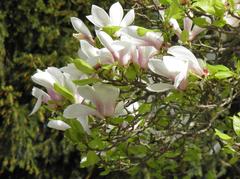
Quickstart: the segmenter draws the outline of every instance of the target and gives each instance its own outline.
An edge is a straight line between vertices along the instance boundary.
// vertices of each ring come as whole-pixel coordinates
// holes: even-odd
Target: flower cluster
[[[50,109],[57,109],[59,106],[65,109],[62,116],[66,119],[75,119],[80,122],[84,130],[89,134],[91,133],[91,124],[89,124],[89,116],[100,119],[124,115],[128,112],[134,113],[139,104],[135,103],[128,105],[125,99],[120,100],[121,91],[118,87],[108,84],[107,80],[100,77],[96,71],[106,65],[117,64],[115,65],[126,69],[133,65],[138,66],[141,72],[153,74],[168,79],[168,82],[163,82],[155,83],[148,75],[142,82],[150,92],[163,92],[172,89],[177,89],[181,90],[186,89],[188,74],[191,73],[201,77],[209,75],[205,68],[203,62],[195,57],[193,53],[184,46],[174,46],[168,47],[161,31],[158,29],[153,30],[133,25],[135,14],[133,9],[128,12],[125,16],[121,5],[117,2],[110,7],[109,14],[103,9],[95,5],[92,6],[91,13],[87,18],[95,27],[95,37],[83,22],[83,21],[75,17],[70,18],[73,27],[77,32],[72,35],[79,40],[80,46],[78,53],[79,59],[74,60],[66,66],[59,69],[54,67],[50,67],[43,71],[39,70],[32,76],[32,80],[37,84],[45,88],[46,92],[34,86],[32,91],[32,95],[37,98],[37,102],[31,114],[35,113],[43,103],[47,104]],[[191,19],[187,17],[184,20],[184,28],[189,34],[189,41],[191,41],[200,33],[206,29],[194,25]],[[65,130],[71,127],[66,121],[58,120],[50,120],[47,126],[60,130]],[[173,27],[172,31],[180,38],[182,32],[176,19],[171,19],[169,23]],[[77,81],[86,81],[93,78],[96,82],[78,86]],[[115,68],[114,73],[120,73]]]

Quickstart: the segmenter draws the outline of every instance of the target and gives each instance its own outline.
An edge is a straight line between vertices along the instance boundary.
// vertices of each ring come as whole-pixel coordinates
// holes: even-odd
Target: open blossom
[[[37,98],[37,102],[31,114],[35,113],[40,107],[42,103],[42,102],[47,103],[51,100],[52,101],[59,101],[63,99],[63,97],[54,90],[54,84],[57,84],[64,87],[70,91],[73,95],[76,103],[80,103],[82,101],[82,97],[78,94],[77,88],[70,79],[70,75],[66,73],[62,73],[60,69],[54,67],[50,67],[43,71],[41,70],[37,70],[37,74],[36,72],[32,77],[32,80],[37,84],[42,86],[46,88],[47,92],[45,92],[42,90],[36,87],[34,87],[32,91],[32,95]]]
[[[96,66],[98,64],[110,64],[114,62],[114,57],[113,57],[111,52],[106,48],[103,48],[99,49],[93,46],[87,42],[85,41],[80,41],[80,48],[78,52],[78,56],[82,59],[84,60],[92,66]]]
[[[87,19],[91,22],[98,28],[102,28],[106,26],[116,26],[125,27],[133,23],[135,16],[134,10],[133,9],[131,10],[123,17],[124,14],[123,9],[120,3],[119,2],[115,2],[110,8],[109,11],[109,15],[107,14],[105,10],[100,7],[96,6],[97,5],[92,5],[91,11],[91,15],[87,16]]]
[[[167,90],[173,88],[185,89],[187,84],[187,78],[188,72],[191,72],[195,74],[200,76],[204,76],[208,75],[208,73],[206,69],[204,69],[200,61],[195,57],[193,53],[184,47],[182,46],[174,46],[168,49],[168,54],[170,54],[173,56],[165,56],[164,55],[162,59],[151,59],[148,65],[149,65],[150,70],[157,74],[161,75],[171,80],[172,81],[174,81],[174,85],[172,87],[170,84],[160,83],[154,84],[149,86],[148,88],[153,91],[158,91],[158,92]]]
[[[109,85],[96,83],[98,84],[96,84],[92,86],[82,86],[78,88],[79,92],[81,95],[85,100],[89,100],[94,106],[94,108],[88,106],[83,104],[74,104],[67,107],[64,111],[64,117],[67,118],[77,118],[82,125],[86,132],[88,133],[90,132],[88,122],[88,116],[91,115],[101,118],[113,116],[121,114],[121,111],[123,111],[123,103],[121,102],[117,104],[117,100],[120,92],[121,91],[117,88]]]
[[[74,28],[78,33],[74,33],[73,36],[78,39],[81,40],[85,40],[92,44],[94,44],[95,43],[92,36],[90,31],[86,25],[79,19],[75,17],[71,17],[71,21],[72,25]]]
[[[128,27],[122,28],[119,33],[120,37],[121,35],[121,40],[126,41],[128,41],[138,46],[151,46],[155,47],[158,51],[160,49],[162,45],[164,40],[161,32],[157,32],[143,28],[136,26],[130,26]]]
[[[199,34],[205,30],[205,28],[200,27],[196,25],[193,25],[193,21],[188,17],[183,18],[184,30],[188,32],[189,36],[189,39],[187,40],[191,41]],[[176,19],[172,18],[170,20],[170,24],[171,24],[174,30],[174,31],[180,40],[182,32],[182,31]],[[201,18],[205,18],[207,22],[210,22],[210,19],[204,16]]]

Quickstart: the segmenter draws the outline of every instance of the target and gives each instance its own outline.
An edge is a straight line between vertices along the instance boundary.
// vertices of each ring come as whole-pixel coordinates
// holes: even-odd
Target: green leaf
[[[187,42],[189,39],[189,35],[188,31],[184,30],[183,30],[181,34],[180,39],[183,43]]]
[[[219,17],[223,16],[224,12],[225,12],[225,8],[223,2],[222,4],[221,0],[197,0],[199,1],[195,1],[195,4],[194,2],[193,7],[196,7],[201,9],[207,13],[218,16]]]
[[[233,138],[228,135],[223,133],[217,129],[215,129],[215,134],[220,138],[223,140],[228,141],[232,139]]]
[[[147,32],[160,32],[160,30],[156,29],[155,30],[143,28],[144,27],[138,27],[137,32],[138,35],[141,36],[145,36]]]
[[[105,146],[103,142],[100,138],[97,138],[93,139],[93,140],[89,142],[89,146],[94,149],[99,149],[100,150],[104,149]]]
[[[110,173],[110,169],[106,168],[105,171],[101,172],[100,175],[101,176],[105,176],[109,174]]]
[[[234,116],[232,117],[233,123],[233,128],[234,130],[238,137],[239,135],[240,137],[240,117],[238,116]]]
[[[223,65],[213,65],[207,64],[207,69],[209,70],[210,74],[216,74],[217,72],[224,71],[230,71],[230,69]]]
[[[69,119],[64,121],[66,122],[66,123],[72,127],[70,128],[64,133],[67,138],[71,140],[74,144],[77,144],[82,142],[86,140],[85,135],[86,137],[86,134],[82,126],[78,120],[74,119]]]
[[[126,76],[129,80],[133,80],[136,79],[137,75],[137,70],[136,70],[134,65],[130,65],[126,70],[125,74]]]
[[[87,78],[89,79],[76,80],[72,81],[77,85],[80,85],[81,86],[95,83],[101,81],[100,79],[94,78]]]
[[[217,72],[214,76],[218,79],[225,79],[233,76],[235,74],[233,72],[229,71],[219,71],[221,72]]]
[[[88,167],[88,166],[92,166],[99,162],[100,160],[100,159],[94,151],[88,151],[87,156],[87,160],[81,164],[81,166]]]
[[[54,86],[54,90],[61,95],[67,99],[73,102],[75,101],[73,100],[75,100],[73,95],[69,90],[64,87],[59,85],[60,84],[55,83]]]
[[[209,26],[209,24],[205,18],[197,17],[195,18],[193,18],[193,20],[194,24],[200,27],[206,27],[208,24]]]
[[[139,114],[143,114],[151,111],[151,106],[153,105],[149,104],[142,104],[139,108],[138,110]]]
[[[112,37],[114,37],[116,32],[122,28],[119,26],[106,26],[102,28],[102,30]]]
[[[81,59],[74,59],[73,62],[77,69],[86,74],[91,74],[95,72],[94,68],[89,64],[85,61]]]
[[[181,10],[181,5],[180,5],[178,0],[173,0],[171,3],[171,4],[167,10],[166,8],[166,19],[169,20],[170,18],[179,19],[182,17],[184,11],[183,10],[182,8]]]

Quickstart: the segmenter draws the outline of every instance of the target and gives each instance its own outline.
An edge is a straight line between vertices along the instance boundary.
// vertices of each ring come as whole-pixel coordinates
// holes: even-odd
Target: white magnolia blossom
[[[63,97],[54,90],[54,84],[57,84],[64,87],[70,91],[73,95],[76,103],[81,103],[82,99],[83,99],[79,94],[77,90],[77,86],[71,81],[70,76],[68,73],[64,73],[59,69],[55,67],[48,67],[47,69],[43,71],[38,69],[36,73],[31,77],[33,81],[33,82],[46,88],[47,92],[47,93],[42,90],[38,88],[34,87],[32,91],[32,95],[37,98],[37,102],[31,114],[35,113],[40,107],[42,103],[42,102],[47,103],[49,100],[54,101],[59,101],[63,99]]]
[[[119,2],[115,2],[110,8],[109,11],[109,15],[107,14],[105,10],[100,7],[96,6],[97,5],[92,5],[91,11],[91,15],[87,16],[87,19],[91,22],[98,28],[102,28],[106,26],[116,26],[125,27],[133,23],[133,22],[135,18],[135,14],[133,9],[131,10],[123,17],[124,15],[123,9],[120,3]]]
[[[87,42],[85,41],[80,41],[80,45],[81,47],[78,51],[78,56],[82,59],[87,60],[85,61],[91,65],[91,66],[95,66],[99,64],[110,64],[114,62],[114,57],[113,57],[111,52],[106,48],[103,48],[99,49],[93,46]]]
[[[161,31],[157,32],[139,27],[137,26],[131,26],[123,28],[122,28],[118,34],[121,36],[121,40],[126,41],[128,41],[138,46],[152,46],[156,48],[158,50],[160,49],[162,45],[164,40]]]
[[[189,37],[188,40],[191,41],[199,34],[205,30],[205,28],[200,27],[196,25],[193,25],[193,21],[188,17],[185,17],[183,20],[184,30],[188,32]],[[177,35],[180,40],[182,32],[182,31],[176,19],[172,18],[170,19],[170,23],[172,26],[176,35]],[[202,18],[206,19],[207,22],[210,23],[210,19],[208,17],[202,16]]]
[[[78,33],[77,34],[75,33],[72,35],[76,38],[80,40],[85,40],[92,44],[94,44],[95,43],[92,36],[90,31],[86,25],[78,18],[74,17],[71,17],[71,21],[72,25],[74,28]]]
[[[204,68],[201,61],[197,59],[191,51],[186,48],[182,46],[172,46],[174,47],[169,48],[167,52],[173,56],[165,56],[164,55],[162,59],[151,59],[148,65],[149,65],[150,70],[157,74],[165,77],[171,80],[172,81],[174,81],[174,85],[167,84],[163,83],[159,83],[148,86],[148,89],[152,91],[160,92],[168,90],[174,88],[185,89],[187,84],[187,78],[188,72],[191,72],[195,74],[201,76],[205,75],[204,76],[208,75],[208,73]]]
[[[87,133],[90,133],[90,131],[88,123],[88,116],[90,115],[95,116],[101,119],[105,117],[115,116],[118,115],[123,114],[123,104],[121,101],[118,105],[117,102],[116,102],[118,98],[120,91],[118,88],[109,85],[97,83],[98,84],[96,84],[92,86],[82,86],[78,88],[79,92],[81,95],[85,100],[89,100],[94,106],[94,108],[81,104],[74,104],[67,107],[64,111],[64,117],[67,118],[76,118],[82,125],[84,129]]]

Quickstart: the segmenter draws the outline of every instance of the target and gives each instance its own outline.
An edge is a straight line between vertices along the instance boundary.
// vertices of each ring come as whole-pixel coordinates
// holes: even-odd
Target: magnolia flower
[[[94,24],[97,28],[101,28],[107,26],[118,26],[125,27],[133,23],[135,16],[134,10],[133,9],[128,12],[123,19],[123,9],[120,3],[118,2],[116,2],[110,7],[109,11],[109,15],[107,14],[105,10],[95,5],[92,5],[91,14],[92,15],[87,16],[87,19]]]
[[[48,67],[45,71],[39,70],[31,77],[34,82],[46,88],[47,92],[47,93],[42,90],[38,88],[34,87],[32,91],[32,95],[37,98],[37,102],[34,107],[33,111],[30,113],[32,114],[36,112],[40,107],[42,103],[42,102],[47,103],[51,100],[56,102],[62,100],[63,98],[61,95],[56,92],[54,88],[54,84],[58,84],[58,85],[62,86],[71,92],[73,96],[76,103],[80,103],[82,101],[82,97],[78,94],[77,88],[70,79],[70,75],[66,73],[62,73],[59,68],[52,67]]]
[[[187,84],[187,75],[190,71],[195,74],[201,76],[205,75],[204,76],[208,75],[208,73],[206,69],[204,69],[200,61],[195,57],[191,51],[182,46],[174,46],[168,49],[168,54],[170,54],[173,56],[163,56],[163,60],[157,59],[152,59],[150,60],[148,65],[150,70],[157,74],[158,74],[167,78],[174,82],[173,86],[169,84],[161,83],[154,84],[149,86],[148,89],[152,91],[156,91],[159,92],[168,90],[174,88],[185,89]]]
[[[138,46],[152,46],[156,48],[158,50],[160,49],[162,45],[164,40],[161,32],[156,32],[152,30],[145,29],[137,26],[130,26],[128,27],[122,28],[119,33],[120,37],[121,35],[121,40],[125,41],[129,41],[129,42]]]
[[[193,25],[193,21],[188,17],[183,18],[184,30],[188,32],[189,37],[188,40],[191,41],[199,34],[205,30],[205,28],[200,27],[196,25]],[[171,24],[175,32],[179,39],[181,38],[182,31],[176,19],[172,18],[170,20],[170,24]],[[210,22],[210,19],[204,16],[201,17],[204,18],[205,18],[207,22]]]
[[[132,53],[134,46],[130,43],[122,41],[115,41],[106,33],[102,31],[97,31],[96,33],[98,38],[103,45],[107,48],[112,55],[115,61],[120,61],[118,62],[122,65],[126,65],[132,58]]]
[[[79,40],[85,40],[92,44],[94,44],[95,43],[91,34],[91,33],[86,25],[79,19],[75,17],[71,17],[71,21],[72,25],[77,32],[78,32],[77,34],[75,33],[72,35]]]
[[[111,52],[107,49],[106,48],[102,48],[100,49],[96,48],[87,42],[85,41],[80,41],[80,45],[81,47],[78,52],[78,54],[80,58],[85,60],[92,66],[96,66],[98,64],[110,64],[114,62],[114,59]]]
[[[66,64],[68,65],[61,68],[59,69],[64,73],[65,73],[69,74],[69,78],[72,80],[76,80],[81,79],[84,77],[86,77],[83,73],[79,71],[73,63],[69,63],[71,64]]]
[[[121,103],[117,104],[116,102],[120,92],[118,88],[109,85],[96,83],[98,84],[96,84],[92,86],[83,86],[79,87],[79,92],[83,98],[90,101],[94,106],[94,108],[81,104],[74,104],[67,107],[64,111],[64,117],[67,118],[77,118],[80,122],[87,133],[90,133],[87,116],[92,115],[102,119],[106,117],[114,116],[120,114],[123,109],[123,103]]]

